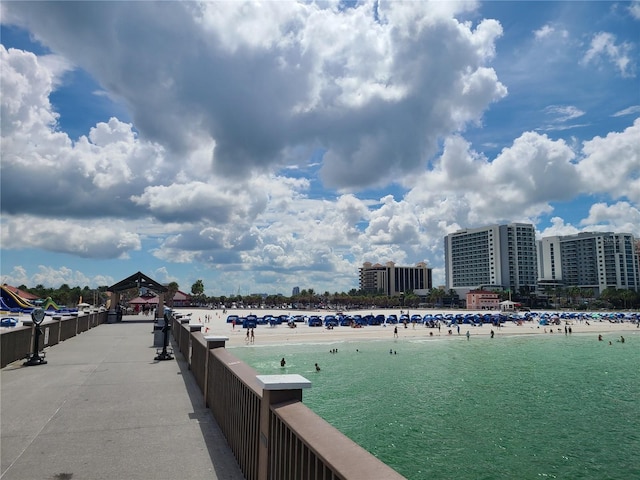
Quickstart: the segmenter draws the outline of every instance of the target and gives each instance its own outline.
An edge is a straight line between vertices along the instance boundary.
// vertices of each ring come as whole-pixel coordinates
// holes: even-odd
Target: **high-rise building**
[[[292,290],[292,296],[296,296],[300,294],[300,287],[298,286],[294,286]]]
[[[591,289],[594,295],[598,295],[607,288],[638,290],[640,284],[639,261],[634,238],[632,234],[605,232],[584,232],[572,235],[543,237],[538,243],[538,265],[541,283],[549,283],[553,282],[566,287],[578,287],[582,289]]]
[[[636,237],[635,246],[636,252],[638,260],[637,265],[638,263],[638,271],[640,274],[640,239],[637,239]],[[637,291],[640,291],[640,277],[638,280]]]
[[[513,292],[528,291],[535,291],[538,277],[537,270],[537,256],[535,238],[535,230],[532,224],[515,223],[503,225],[497,225],[461,230],[446,236],[444,240],[446,288],[455,290],[460,296],[472,290],[482,288],[502,288]]]
[[[415,267],[398,267],[392,262],[388,262],[384,265],[365,262],[359,270],[359,279],[360,289],[366,292],[377,293],[383,293],[390,296],[398,295],[402,293],[412,291],[418,294],[423,294],[432,288],[432,269],[428,268],[425,262],[418,262]]]

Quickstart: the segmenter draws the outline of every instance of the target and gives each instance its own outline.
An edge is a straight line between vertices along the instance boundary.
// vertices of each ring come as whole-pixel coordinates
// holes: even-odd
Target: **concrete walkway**
[[[174,360],[155,362],[156,350],[153,346],[152,321],[140,321],[137,316],[125,318],[121,323],[101,325],[66,341],[47,349],[47,365],[23,367],[22,360],[1,369],[1,413],[0,436],[2,480],[95,480],[243,479],[236,461],[209,410],[205,408],[201,394],[181,354],[176,352]]]

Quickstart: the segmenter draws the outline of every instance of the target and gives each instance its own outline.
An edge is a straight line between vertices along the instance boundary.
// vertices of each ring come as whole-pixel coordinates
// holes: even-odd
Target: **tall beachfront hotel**
[[[535,292],[538,278],[535,230],[533,224],[513,223],[504,225],[494,225],[470,229],[464,229],[448,235],[444,239],[446,288],[455,290],[460,296],[472,290],[480,288],[499,288],[516,292],[526,291]]]
[[[638,290],[640,286],[639,259],[633,235],[625,233],[599,232],[585,232],[572,235],[544,237],[538,243],[538,266],[541,283],[561,285],[565,287],[578,287],[582,289],[590,289],[596,297],[607,288]]]
[[[359,270],[359,284],[362,291],[373,293],[383,293],[389,296],[393,296],[411,291],[419,295],[428,293],[426,292],[432,288],[432,269],[428,268],[425,262],[418,262],[415,267],[404,267],[396,266],[394,262],[388,262],[384,265],[365,262]]]

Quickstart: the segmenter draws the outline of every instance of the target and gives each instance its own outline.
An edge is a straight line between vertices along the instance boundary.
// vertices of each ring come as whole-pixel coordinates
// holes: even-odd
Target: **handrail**
[[[400,480],[404,477],[333,427],[302,403],[302,387],[287,387],[286,383],[267,386],[262,382],[266,376],[258,376],[255,370],[240,360],[223,347],[224,341],[209,342],[209,353],[206,357],[206,365],[190,365],[191,370],[199,377],[202,371],[206,372],[204,395],[206,404],[211,410],[243,473],[248,480],[371,480]],[[208,337],[198,332],[191,332],[192,343],[199,350]],[[274,377],[299,377],[310,385],[309,381],[298,375],[282,375]],[[191,360],[200,361],[202,354],[191,354]]]
[[[40,336],[39,344],[39,350],[66,340],[73,337],[82,332],[106,322],[107,318],[107,312],[89,313],[83,317],[56,318],[47,320],[39,326],[47,333]],[[15,327],[9,329],[4,329],[0,334],[0,369],[12,363],[25,358],[33,349],[35,325]]]
[[[271,406],[272,425],[270,442],[273,446],[270,453],[269,478],[286,480],[303,478],[359,480],[397,480],[405,478],[333,427],[301,402],[293,401]]]

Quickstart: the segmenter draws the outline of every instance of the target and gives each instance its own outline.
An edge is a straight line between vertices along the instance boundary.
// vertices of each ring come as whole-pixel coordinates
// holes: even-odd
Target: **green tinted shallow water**
[[[628,332],[625,344],[616,342],[617,336],[606,336],[603,343],[590,335],[482,338],[431,339],[413,342],[398,340],[270,347],[243,347],[231,349],[232,353],[263,374],[298,373],[312,381],[312,388],[303,392],[304,403],[338,429],[402,474],[410,479],[640,479],[640,334]],[[287,365],[283,370],[279,362],[284,355]],[[321,373],[314,370],[316,361],[322,367]],[[338,348],[338,354],[328,353],[331,348]]]

